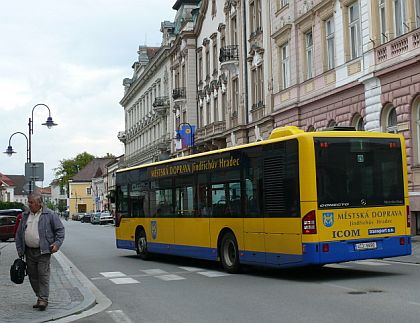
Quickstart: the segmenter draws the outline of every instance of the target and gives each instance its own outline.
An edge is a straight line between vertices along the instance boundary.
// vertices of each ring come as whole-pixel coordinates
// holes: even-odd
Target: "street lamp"
[[[48,110],[49,115],[45,123],[41,124],[46,126],[50,129],[52,126],[56,126],[57,124],[53,122],[51,115],[50,109],[46,104],[40,103],[41,104],[36,104],[32,109],[32,113],[28,123],[29,130],[28,133],[28,138],[24,133],[20,132],[16,132],[11,135],[9,139],[9,145],[7,149],[4,153],[8,154],[10,157],[15,152],[12,147],[11,144],[11,139],[14,135],[18,133],[24,135],[27,140],[27,163],[31,163],[31,137],[33,133],[33,119],[34,109],[39,106],[43,106],[47,108]],[[32,193],[32,187],[33,189],[32,183],[32,179],[30,179],[29,182],[29,193]]]
[[[32,109],[31,119],[30,117],[29,120],[28,124],[29,130],[29,162],[31,162],[31,136],[33,133],[33,119],[34,109],[39,106],[45,106],[48,110],[49,115],[45,123],[41,124],[48,127],[48,129],[51,129],[52,127],[57,125],[57,124],[53,122],[51,115],[50,109],[46,104],[40,103],[41,104],[36,104]]]
[[[192,144],[190,146],[193,154],[195,151],[195,138],[193,128],[190,123],[186,122],[183,122],[178,125],[177,130],[176,139],[178,140],[182,140],[182,137],[180,133],[180,127],[183,125],[185,125],[189,127],[189,131],[191,143]]]
[[[30,160],[30,153],[28,137],[23,133],[21,132],[16,132],[12,134],[9,139],[9,144],[5,152],[4,153],[8,155],[10,158],[12,155],[12,154],[16,153],[13,149],[11,145],[11,141],[12,137],[16,134],[20,134],[24,136],[26,138],[27,148],[27,161],[29,164]]]

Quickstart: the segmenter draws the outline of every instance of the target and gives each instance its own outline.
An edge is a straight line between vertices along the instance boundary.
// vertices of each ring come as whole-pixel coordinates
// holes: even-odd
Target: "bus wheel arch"
[[[229,273],[238,273],[240,268],[239,253],[238,245],[236,237],[232,230],[225,228],[220,232],[218,240],[218,251],[221,262],[224,269]]]
[[[149,254],[147,248],[147,239],[146,232],[143,226],[140,226],[136,228],[135,241],[137,255],[142,259],[145,260],[149,258]]]

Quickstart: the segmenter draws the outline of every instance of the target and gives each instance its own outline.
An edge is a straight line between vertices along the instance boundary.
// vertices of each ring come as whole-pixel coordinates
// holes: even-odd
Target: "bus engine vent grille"
[[[278,156],[270,158],[264,158],[264,201],[265,211],[267,214],[278,215],[286,211],[285,194],[285,169],[284,156]]]

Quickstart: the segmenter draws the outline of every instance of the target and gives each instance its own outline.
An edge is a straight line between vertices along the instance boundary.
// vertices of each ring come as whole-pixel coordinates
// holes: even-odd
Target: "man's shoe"
[[[39,308],[40,300],[38,299],[36,303],[36,304],[33,305],[34,310],[35,309]]]
[[[45,311],[46,307],[47,309],[48,303],[47,301],[40,300],[39,303],[38,307],[39,311]]]

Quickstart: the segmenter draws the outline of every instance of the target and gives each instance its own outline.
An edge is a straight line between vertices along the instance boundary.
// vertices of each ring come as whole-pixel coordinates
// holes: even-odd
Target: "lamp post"
[[[30,160],[30,149],[28,137],[23,133],[21,132],[16,132],[12,134],[9,139],[9,143],[8,147],[4,153],[8,155],[10,158],[12,155],[12,154],[16,153],[13,149],[11,145],[11,141],[12,137],[16,134],[20,134],[24,136],[26,138],[27,148],[27,161],[29,164]]]
[[[193,154],[195,151],[195,138],[193,128],[190,123],[186,122],[183,122],[179,124],[177,128],[177,132],[176,139],[178,140],[182,140],[182,138],[180,132],[180,127],[183,125],[185,125],[189,127],[191,143],[192,144],[190,146]]]
[[[4,153],[8,154],[10,157],[14,153],[13,149],[11,145],[11,139],[14,135],[18,133],[24,135],[27,140],[27,163],[31,164],[31,137],[33,133],[33,119],[34,109],[39,106],[43,106],[47,108],[48,110],[49,115],[45,123],[41,124],[46,126],[50,129],[52,126],[56,126],[57,124],[53,122],[51,115],[50,109],[46,104],[40,103],[41,104],[36,104],[32,109],[32,113],[28,123],[28,136],[21,132],[16,132],[11,135],[9,139],[9,145],[7,149]],[[29,182],[29,193],[32,193],[33,189],[32,183],[32,179],[30,179]]]

